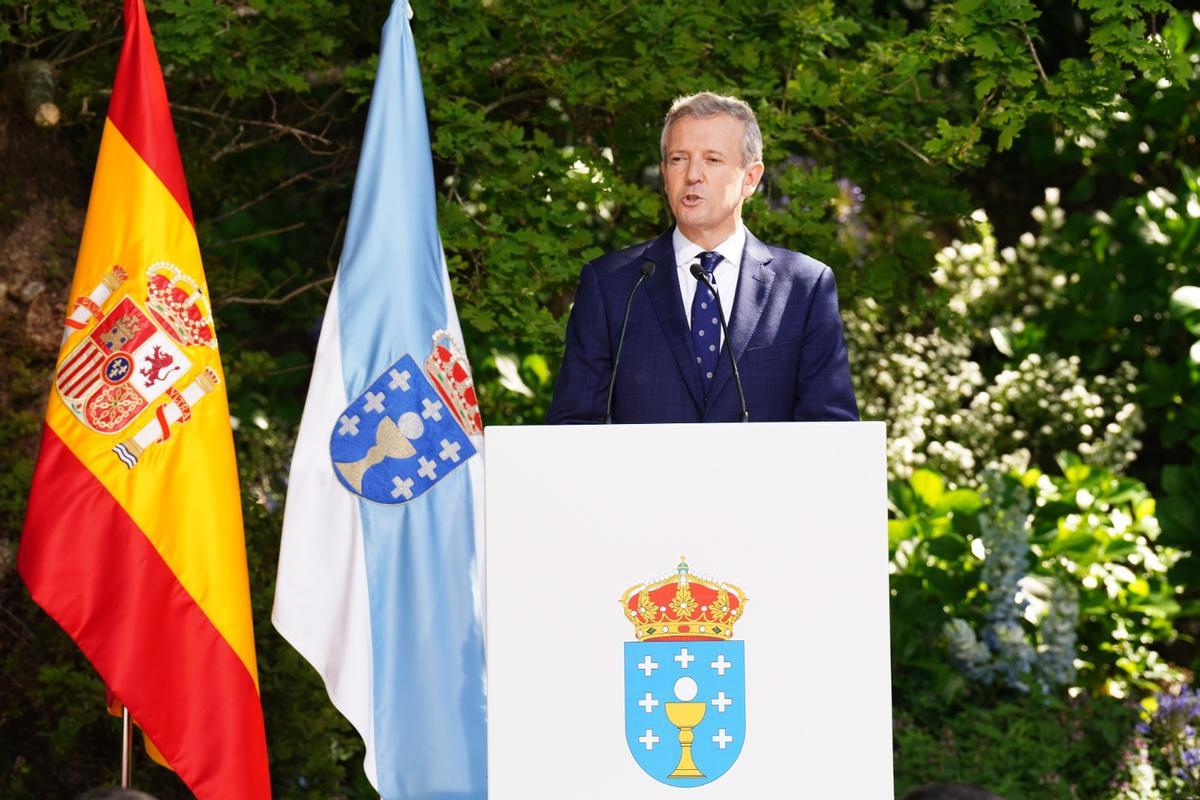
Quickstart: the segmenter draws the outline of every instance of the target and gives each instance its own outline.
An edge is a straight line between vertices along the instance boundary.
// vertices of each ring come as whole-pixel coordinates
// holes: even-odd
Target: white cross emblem
[[[440,411],[443,404],[439,401],[431,401],[427,398],[422,399],[423,409],[421,416],[426,419],[432,419],[439,422],[441,417]]]
[[[649,655],[646,655],[641,663],[635,666],[638,669],[643,670],[646,677],[650,677],[651,673],[660,666],[658,663],[653,661]]]
[[[661,703],[653,697],[652,693],[647,692],[643,699],[639,700],[637,704],[643,707],[646,713],[652,713],[654,707],[655,707]]]
[[[392,479],[394,488],[391,493],[392,498],[398,498],[402,496],[407,500],[413,498],[412,487],[415,482],[411,479],[403,479],[397,476]]]
[[[394,390],[398,387],[407,393],[410,385],[411,374],[406,370],[399,372],[393,369],[388,372],[392,380],[388,383],[388,388]]]
[[[710,701],[712,705],[717,706],[719,713],[724,713],[726,709],[733,701],[732,699],[725,697],[724,692],[722,691],[718,694],[717,698]]]
[[[721,750],[725,749],[727,744],[733,741],[733,737],[729,736],[724,728],[720,728],[717,734],[712,736],[712,741],[717,744]]]
[[[439,453],[439,457],[444,461],[449,460],[456,463],[460,460],[459,453],[461,446],[459,443],[452,443],[443,438],[440,442],[442,449]]]
[[[357,435],[358,431],[358,425],[360,418],[356,415],[352,416],[342,415],[340,418],[340,425],[338,433],[343,436],[348,434],[353,435]]]
[[[724,655],[722,654],[718,656],[718,660],[710,663],[711,668],[718,671],[719,675],[723,677],[727,669],[731,669],[733,666],[731,662],[726,661]]]
[[[660,738],[655,735],[651,729],[647,729],[644,735],[637,740],[644,744],[647,751],[652,750],[654,744],[660,741]]]
[[[417,474],[431,481],[436,479],[436,462],[426,459],[423,455],[419,459],[420,465]]]
[[[384,409],[383,401],[386,395],[383,392],[373,393],[368,390],[364,396],[364,412],[371,412],[382,413]]]
[[[682,648],[678,655],[673,658],[681,665],[681,669],[687,669],[692,661],[696,660],[696,657],[689,654],[687,648]]]

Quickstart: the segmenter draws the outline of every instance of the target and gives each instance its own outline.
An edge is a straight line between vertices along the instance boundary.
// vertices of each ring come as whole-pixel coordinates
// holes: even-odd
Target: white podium
[[[767,423],[755,424],[487,428],[486,432],[487,612],[490,800],[542,798],[857,798],[876,800],[893,797],[887,571],[885,435],[883,423]]]

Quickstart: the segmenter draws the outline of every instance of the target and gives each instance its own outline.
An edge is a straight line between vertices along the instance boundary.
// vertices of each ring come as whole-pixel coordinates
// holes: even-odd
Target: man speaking
[[[741,224],[742,204],[755,191],[763,172],[761,134],[753,110],[742,100],[705,92],[676,100],[666,117],[661,138],[662,170],[667,198],[677,225],[654,240],[597,259],[583,268],[568,326],[565,353],[547,418],[548,423],[649,423],[858,419],[832,270],[801,253],[763,244]]]

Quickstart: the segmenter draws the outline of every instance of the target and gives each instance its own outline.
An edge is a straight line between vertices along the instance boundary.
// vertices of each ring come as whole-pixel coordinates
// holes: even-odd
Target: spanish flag
[[[266,744],[258,685],[237,474],[224,382],[195,228],[161,72],[142,0],[125,0],[125,37],[104,129],[18,559],[18,568],[33,597],[73,638],[158,751],[198,798],[253,800],[270,797]]]

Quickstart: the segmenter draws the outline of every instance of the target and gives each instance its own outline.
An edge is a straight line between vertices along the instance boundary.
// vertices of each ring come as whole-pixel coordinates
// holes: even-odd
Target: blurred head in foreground
[[[102,787],[89,790],[77,796],[75,800],[158,800],[151,795],[137,790],[109,787]]]

